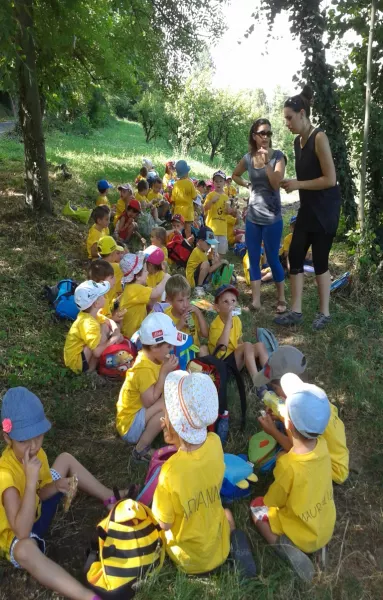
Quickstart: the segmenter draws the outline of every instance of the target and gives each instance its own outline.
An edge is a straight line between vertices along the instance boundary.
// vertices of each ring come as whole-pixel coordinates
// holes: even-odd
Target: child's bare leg
[[[269,522],[260,520],[255,517],[255,515],[251,515],[256,528],[258,531],[267,542],[269,544],[273,545],[277,543],[279,536],[275,535],[272,531],[270,527]]]
[[[151,210],[152,218],[153,216],[154,220],[158,221],[159,220],[157,207],[152,207]]]
[[[246,343],[245,356],[245,361],[246,367],[252,379],[257,375],[258,371],[257,367],[256,360],[258,360],[262,368],[265,365],[268,359],[268,353],[264,344],[260,342],[253,345],[250,343]]]
[[[208,355],[209,354],[207,345],[204,344],[200,346],[198,354],[199,357],[203,357]]]
[[[150,408],[146,409],[145,418],[146,422],[145,429],[136,445],[136,451],[139,453],[152,443],[153,441],[162,430],[161,423],[161,419],[165,414],[165,407],[164,400],[161,398],[153,405]]]
[[[208,261],[206,261],[202,263],[201,264],[198,279],[198,286],[202,286],[205,280],[209,273],[209,270],[210,266]]]
[[[231,532],[235,530],[235,523],[234,518],[232,512],[228,509],[224,509],[226,517],[229,523],[230,529]]]
[[[99,361],[99,359],[94,356],[93,357],[93,353],[91,349],[87,347],[85,347],[83,351],[88,364],[88,368],[87,373],[89,373],[95,371]]]
[[[14,548],[14,556],[17,562],[42,585],[67,598],[74,600],[91,600],[95,597],[94,593],[83,586],[61,567],[48,558],[42,553],[33,539],[23,539],[16,544]]]
[[[245,343],[239,345],[234,352],[235,359],[236,365],[240,372],[243,368],[245,364],[245,353],[246,345],[250,343],[245,342]]]
[[[102,484],[82,465],[71,455],[67,453],[61,453],[56,459],[52,466],[63,478],[70,477],[76,474],[78,478],[79,489],[88,494],[103,501],[108,499],[113,496],[113,491]],[[125,491],[120,491],[123,496]]]

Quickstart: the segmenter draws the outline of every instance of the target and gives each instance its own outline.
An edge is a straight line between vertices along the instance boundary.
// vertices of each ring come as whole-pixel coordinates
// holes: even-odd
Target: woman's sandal
[[[277,301],[276,314],[280,315],[284,314],[287,310],[287,305],[286,301],[282,300]],[[279,309],[279,307],[282,307],[282,310]]]

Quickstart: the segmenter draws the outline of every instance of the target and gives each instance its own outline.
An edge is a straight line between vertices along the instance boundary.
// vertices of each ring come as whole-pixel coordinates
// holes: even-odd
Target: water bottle
[[[221,440],[223,446],[226,442],[228,437],[229,427],[229,413],[226,409],[226,411],[224,411],[223,415],[219,415],[218,418],[215,431]]]

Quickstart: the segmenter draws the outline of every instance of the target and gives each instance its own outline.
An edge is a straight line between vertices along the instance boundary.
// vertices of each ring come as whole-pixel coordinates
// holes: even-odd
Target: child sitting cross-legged
[[[212,273],[222,266],[224,262],[214,250],[218,244],[213,232],[209,227],[201,227],[197,235],[197,240],[196,245],[189,257],[186,268],[186,277],[192,289],[195,287],[200,291],[203,285],[207,283]]]
[[[97,245],[99,240],[102,236],[109,236],[110,210],[107,205],[99,205],[93,211],[91,217],[94,221],[94,224],[90,227],[86,244],[87,246],[88,258],[93,259],[98,258],[98,249]]]
[[[79,489],[96,498],[109,509],[121,498],[128,493],[124,490],[114,492],[95,479],[74,457],[67,453],[63,453],[58,456],[50,470],[47,457],[42,447],[44,436],[51,428],[51,423],[47,420],[42,403],[34,394],[24,387],[16,387],[8,390],[2,399],[1,418],[3,435],[6,447],[0,459],[0,554],[12,563],[14,567],[24,569],[42,585],[67,598],[74,600],[100,600],[93,592],[83,586],[61,567],[46,556],[44,538],[49,529],[59,503],[65,494],[70,493],[73,485],[73,476],[77,476]]]
[[[288,395],[298,392],[311,391],[317,394],[326,396],[324,391],[314,385],[305,383],[297,376],[302,374],[306,367],[306,360],[303,354],[297,349],[291,346],[281,346],[272,354],[263,370],[259,372],[255,379],[255,385],[259,386],[267,384],[273,389],[278,398],[284,401]],[[345,429],[344,424],[338,415],[338,411],[335,405],[330,403],[331,414],[328,424],[321,437],[326,440],[331,460],[332,472],[332,478],[335,483],[342,485],[349,475],[349,452],[347,447]],[[263,417],[259,417],[259,421],[264,431],[276,439],[279,445],[287,452],[293,447],[293,440],[289,431],[285,432],[278,429],[272,416],[268,414]],[[281,408],[283,413],[284,404],[280,403]],[[280,419],[284,419],[281,414]]]
[[[258,531],[280,556],[288,560],[299,576],[306,581],[311,581],[314,574],[314,567],[306,553],[313,553],[327,545],[331,538],[334,530],[336,517],[331,474],[331,460],[326,442],[322,435],[327,427],[330,417],[330,404],[324,392],[313,386],[310,390],[296,391],[286,397],[285,428],[291,434],[292,449],[278,459],[274,472],[274,480],[264,498],[255,498],[251,504],[252,517]],[[289,378],[291,374],[285,374],[280,382],[284,388],[284,378]]]
[[[242,324],[238,315],[233,315],[233,311],[236,309],[239,292],[233,285],[222,285],[215,291],[215,308],[218,314],[210,325],[208,342],[209,354],[213,354],[216,348],[221,345],[227,348],[216,355],[241,370],[245,365],[253,381],[258,372],[256,361],[263,367],[268,359],[268,353],[265,345],[261,342],[254,344],[242,341]]]
[[[100,313],[105,304],[105,296],[109,291],[112,284],[108,281],[97,283],[89,279],[75,289],[74,300],[80,311],[76,319],[72,325],[67,335],[64,348],[64,361],[66,366],[76,373],[90,373],[95,371],[102,353],[109,345],[117,343],[122,340],[121,332],[115,322]],[[113,284],[113,277],[110,272],[110,280]]]
[[[139,353],[132,368],[127,371],[126,377],[120,392],[117,407],[116,427],[123,440],[131,444],[135,444],[132,456],[138,462],[149,462],[151,457],[151,444],[161,430],[160,418],[164,415],[163,389],[166,375],[177,368],[178,361],[174,354],[170,354],[173,347],[184,344],[188,336],[177,331],[176,327],[168,316],[160,313],[152,313],[143,320],[139,333],[142,349]]]
[[[147,315],[148,309],[157,301],[159,301],[165,290],[165,284],[170,275],[165,273],[161,281],[153,289],[147,286],[148,271],[146,264],[146,256],[142,251],[135,254],[125,254],[119,263],[123,273],[122,283],[123,291],[120,300],[120,310],[126,309],[122,322],[121,329],[124,336],[130,338],[136,332]]]
[[[174,275],[168,279],[165,287],[166,295],[166,299],[171,305],[164,312],[172,319],[178,330],[192,336],[194,343],[199,349],[199,356],[207,355],[207,346],[200,346],[200,336],[206,338],[209,336],[209,329],[202,312],[199,308],[190,303],[191,287],[185,277],[181,275]]]

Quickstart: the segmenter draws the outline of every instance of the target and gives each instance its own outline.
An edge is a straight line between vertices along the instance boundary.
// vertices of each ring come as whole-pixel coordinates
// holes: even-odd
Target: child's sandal
[[[138,452],[135,447],[132,452],[132,458],[134,462],[141,463],[150,463],[152,457],[151,446],[147,446],[140,452]]]
[[[108,507],[108,506],[116,504],[120,500],[129,498],[135,500],[137,497],[141,487],[137,484],[132,484],[128,489],[126,496],[121,497],[120,491],[117,487],[113,487],[113,496],[107,499],[103,502],[104,506]]]

